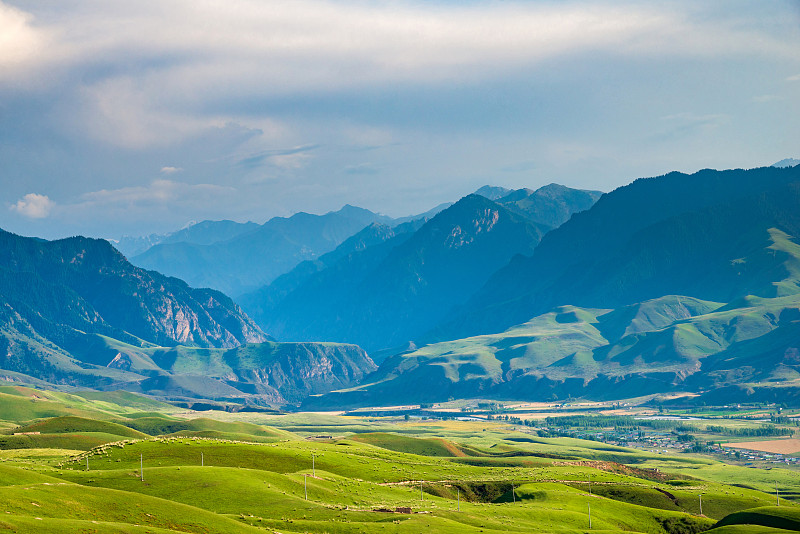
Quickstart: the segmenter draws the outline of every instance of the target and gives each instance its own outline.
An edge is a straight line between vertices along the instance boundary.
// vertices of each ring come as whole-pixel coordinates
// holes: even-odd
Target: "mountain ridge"
[[[305,260],[312,259],[332,250],[343,241],[372,222],[391,219],[362,208],[347,205],[337,211],[316,215],[300,212],[288,217],[275,217],[248,232],[239,234],[227,240],[206,244],[180,242],[159,244],[132,258],[134,264],[181,278],[194,287],[212,287],[235,297],[265,285]]]
[[[327,272],[315,273],[315,278],[287,293],[277,307],[270,310],[258,309],[258,294],[244,298],[243,304],[280,339],[330,340],[355,343],[370,350],[408,341],[432,322],[431,315],[446,313],[448,307],[483,281],[484,277],[514,254],[531,250],[547,229],[518,216],[480,195],[468,195],[417,228],[401,227],[385,230],[384,238],[355,257],[348,257],[349,264],[329,265]],[[266,298],[270,290],[264,290],[259,298]],[[337,272],[343,277],[337,280]]]
[[[669,284],[675,276],[692,277],[691,266],[697,262],[679,263],[677,257],[686,256],[685,243],[694,244],[693,251],[704,257],[714,256],[717,265],[737,258],[725,258],[723,253],[754,246],[766,237],[770,218],[780,217],[793,227],[797,224],[787,198],[797,199],[797,188],[789,185],[800,180],[800,167],[783,169],[766,167],[752,170],[714,171],[706,170],[690,175],[670,173],[661,177],[637,180],[601,197],[589,210],[577,213],[563,225],[547,234],[531,256],[514,258],[491,278],[453,318],[431,331],[429,340],[455,339],[481,333],[498,332],[560,304],[571,303],[582,306],[611,308],[667,294],[686,294],[685,286],[674,287]],[[751,235],[737,209],[746,216],[767,201],[762,195],[786,187],[770,200],[782,213],[759,212],[764,220],[759,222],[759,236]],[[734,243],[730,247],[725,224],[734,225],[750,237],[749,243]],[[690,294],[691,296],[728,301],[736,295]],[[648,273],[659,289],[648,287],[644,272]],[[761,195],[759,201],[748,204],[748,195]],[[665,259],[673,267],[672,271],[663,266]],[[740,241],[748,236],[731,233]],[[636,279],[641,287],[634,296]],[[639,260],[635,265],[630,258],[635,255]],[[713,224],[709,228],[704,223],[704,218]],[[732,276],[720,266],[725,277]]]

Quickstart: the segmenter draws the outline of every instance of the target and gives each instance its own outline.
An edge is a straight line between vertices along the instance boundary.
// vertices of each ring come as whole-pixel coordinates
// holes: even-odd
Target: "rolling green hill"
[[[753,297],[727,305],[682,296],[669,296],[609,311],[565,306],[501,333],[438,343],[390,358],[358,387],[308,399],[306,406],[350,406],[444,401],[449,398],[564,399],[568,397],[619,398],[667,391],[695,391],[718,395],[728,387],[747,386],[736,395],[729,390],[725,402],[741,402],[751,388],[783,387],[782,402],[794,402],[797,396],[791,385],[800,383],[800,358],[797,353],[800,336],[800,294],[769,299]]]
[[[117,406],[111,420],[82,417],[53,417],[25,423],[14,430],[33,432],[25,449],[8,448],[0,435],[0,528],[21,532],[271,532],[366,534],[432,532],[442,533],[531,532],[575,534],[588,531],[591,512],[591,531],[679,534],[717,528],[719,532],[758,532],[772,528],[796,528],[797,505],[785,498],[774,508],[775,496],[768,493],[776,471],[758,471],[693,457],[660,455],[599,442],[568,438],[545,438],[493,421],[405,421],[395,417],[366,419],[325,414],[257,415],[257,419],[277,427],[247,422],[242,414],[229,414],[222,420],[130,411],[131,407]],[[17,395],[37,395],[37,402],[71,406],[82,398],[62,393],[16,388]],[[793,471],[779,470],[781,484],[791,489]],[[698,496],[703,493],[703,516],[698,515]],[[110,409],[115,405],[107,399],[97,402]],[[132,405],[136,401],[129,393],[122,400]]]
[[[648,454],[621,448],[616,454],[631,465],[589,460],[600,444],[568,439],[518,439],[526,436],[492,423],[453,422],[437,426],[398,424],[396,433],[371,433],[313,442],[296,439],[259,443],[175,436],[105,445],[61,461],[18,464],[4,462],[0,469],[0,498],[9,513],[0,517],[4,525],[24,531],[36,524],[51,531],[92,528],[102,532],[127,531],[137,524],[150,531],[215,532],[261,531],[366,533],[461,532],[587,532],[591,512],[592,531],[665,533],[699,532],[713,526],[753,524],[755,515],[791,518],[797,508],[789,503],[776,513],[768,506],[774,497],[758,491],[695,478],[684,478],[681,485],[672,484],[674,475],[636,468],[634,464],[650,459]],[[485,456],[501,442],[508,464],[493,463]],[[542,446],[555,455],[569,452],[572,462],[535,456]],[[703,492],[705,517],[697,516],[697,492]],[[592,481],[592,492],[587,491],[588,476]]]

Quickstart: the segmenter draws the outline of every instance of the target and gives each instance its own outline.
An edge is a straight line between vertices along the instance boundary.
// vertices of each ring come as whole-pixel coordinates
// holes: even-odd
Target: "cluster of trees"
[[[706,427],[707,431],[724,435],[740,437],[761,437],[784,436],[790,436],[794,434],[791,429],[779,427],[771,424],[755,428],[729,428],[721,426],[709,425]]]

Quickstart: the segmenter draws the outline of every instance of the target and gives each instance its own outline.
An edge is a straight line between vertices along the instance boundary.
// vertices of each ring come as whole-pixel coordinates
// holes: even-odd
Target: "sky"
[[[323,213],[349,203],[396,217],[423,212],[440,203],[455,200],[486,184],[535,188],[554,182],[573,187],[609,191],[637,178],[707,168],[753,168],[800,155],[800,0],[697,2],[594,1],[138,0],[134,2],[100,0],[0,0],[0,228],[50,239],[79,234],[106,238],[173,231],[192,221],[226,219],[261,222],[300,211]]]

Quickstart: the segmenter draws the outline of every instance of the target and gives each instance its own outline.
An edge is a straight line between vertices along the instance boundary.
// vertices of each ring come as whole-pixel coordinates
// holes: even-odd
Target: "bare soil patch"
[[[728,443],[723,446],[727,447],[751,450],[779,454],[789,454],[800,453],[800,439],[794,438],[789,439],[785,439],[750,442]]]

